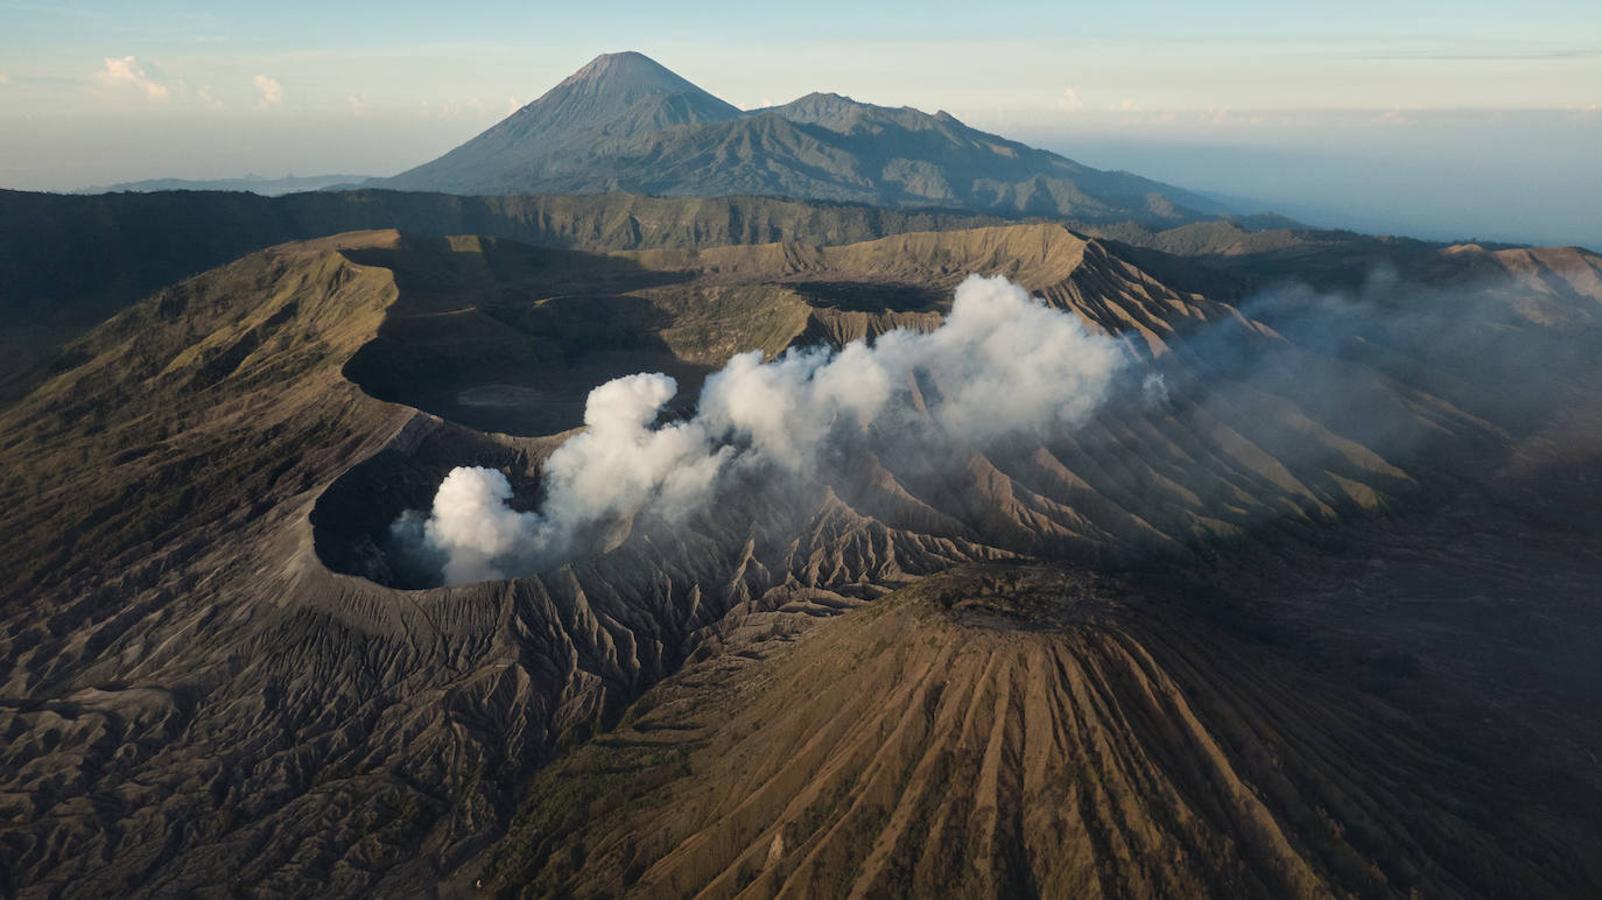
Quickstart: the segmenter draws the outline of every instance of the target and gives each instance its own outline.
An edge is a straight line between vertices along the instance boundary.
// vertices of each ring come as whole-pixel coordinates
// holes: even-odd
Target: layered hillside
[[[57,349],[94,325],[161,287],[266,246],[357,230],[398,228],[417,235],[482,234],[542,246],[595,250],[700,247],[782,241],[834,245],[901,233],[1003,224],[994,216],[748,197],[662,198],[623,194],[481,197],[375,191],[304,193],[270,199],[252,194],[192,191],[76,196],[0,191],[0,324],[0,404],[15,399],[48,374],[74,364]],[[1294,280],[1322,289],[1358,290],[1376,272],[1397,271],[1405,281],[1461,285],[1471,273],[1487,274],[1478,256],[1427,242],[1291,229],[1271,221],[1201,223],[1160,230],[1134,225],[1072,225],[1077,232],[1109,239],[1125,257],[1170,286],[1221,298],[1246,296],[1252,287]],[[1584,250],[1480,249],[1490,255],[1562,253],[1594,269],[1598,257]]]
[[[832,94],[812,94],[785,105],[744,114],[636,52],[604,54],[505,120],[442,157],[370,186],[470,194],[631,191],[678,196],[757,194],[907,207],[963,208],[981,212],[1061,216],[1083,221],[1176,224],[1226,212],[1220,204],[1189,192],[1123,172],[1099,171],[1059,156],[968,127],[949,114],[880,107]]]
[[[158,292],[72,345],[72,363],[0,415],[0,855],[7,893],[158,895],[217,889],[304,894],[432,894],[443,879],[588,888],[585,854],[608,859],[655,821],[576,806],[595,822],[575,844],[556,844],[525,826],[489,857],[524,807],[568,802],[541,770],[581,747],[603,747],[638,698],[691,663],[752,653],[755,637],[783,639],[829,622],[817,646],[855,647],[860,626],[923,637],[861,659],[888,677],[898,656],[950,671],[950,704],[928,695],[940,755],[967,766],[974,735],[999,722],[997,778],[1056,772],[1060,787],[1136,803],[1080,806],[1087,837],[1074,839],[1063,810],[990,826],[977,794],[907,791],[906,806],[951,797],[951,852],[974,863],[973,887],[1101,882],[1109,859],[1136,860],[1128,891],[1223,885],[1271,894],[1278,889],[1580,889],[1598,879],[1575,860],[1597,835],[1583,743],[1553,751],[1548,789],[1504,824],[1491,761],[1443,752],[1472,734],[1455,720],[1333,760],[1305,748],[1358,734],[1378,707],[1341,685],[1375,669],[1314,645],[1261,662],[1257,631],[1314,615],[1263,586],[1218,604],[1216,583],[1249,585],[1266,561],[1299,570],[1341,527],[1452,493],[1515,461],[1581,472],[1589,460],[1535,455],[1561,412],[1596,394],[1578,292],[1521,307],[1502,293],[1469,292],[1352,329],[1172,287],[1110,246],[1048,224],[824,242],[590,253],[484,238],[362,233],[268,249]],[[864,434],[846,464],[793,494],[753,490],[685,522],[619,521],[599,547],[524,577],[444,588],[401,566],[385,536],[399,511],[423,506],[451,467],[478,464],[503,471],[523,508],[540,496],[542,462],[578,422],[587,388],[645,367],[696,378],[738,351],[840,342],[939,323],[956,282],[971,272],[1002,274],[1122,341],[1135,377],[1082,429],[958,452],[942,466],[918,466]],[[850,792],[797,819],[779,851],[763,831],[716,832],[700,800],[671,826],[715,852],[641,840],[635,884],[762,884],[883,884],[905,865],[913,885],[951,874],[905,841],[915,814],[880,828]],[[1029,592],[998,591],[985,608],[948,624],[873,609],[885,595],[956,567],[1021,557],[1150,574],[1213,625],[1152,627],[1112,611],[1090,632],[1052,612],[1021,643],[984,622]],[[1050,717],[1026,717],[1083,754],[1014,765],[1016,714],[957,702],[964,687],[989,698],[1046,658],[1063,663],[1054,688],[1096,706],[1101,735],[1144,756],[1112,754]],[[1486,622],[1516,634],[1554,615],[1578,631],[1583,553],[1552,560],[1551,596],[1522,596]],[[1399,784],[1425,805],[1417,819],[1400,818],[1347,788]],[[1394,607],[1340,621],[1359,635],[1387,632],[1413,600],[1404,592]],[[1284,790],[1241,735],[1260,730],[1283,748]],[[1041,858],[1066,845],[1079,855],[1050,865],[988,851],[1016,833]],[[1406,714],[1440,707],[1446,688],[1426,678],[1408,689]],[[1390,540],[1421,566],[1458,561],[1440,545]],[[1134,646],[1149,648],[1155,694],[1132,687]],[[1260,684],[1286,679],[1309,685],[1305,711]],[[776,867],[751,873],[745,837],[766,842]],[[1488,858],[1463,875],[1442,834]],[[868,797],[889,813],[904,802],[894,777]],[[1534,397],[1514,376],[1533,359],[1548,373]],[[1590,693],[1543,706],[1581,719]],[[1494,507],[1474,529],[1491,536],[1510,519]],[[832,666],[840,654],[805,655],[804,637],[795,666]],[[804,786],[850,783],[787,769]],[[971,642],[990,655],[947,666]],[[860,753],[841,755],[843,767],[880,764]],[[1220,685],[1245,699],[1193,695]],[[851,854],[884,845],[872,867]],[[947,729],[973,709],[975,729]],[[794,705],[782,690],[763,709]]]
[[[466,197],[367,191],[294,194],[272,198],[240,193],[186,191],[84,196],[0,191],[0,272],[8,289],[0,301],[7,316],[28,316],[27,322],[96,324],[126,304],[172,282],[274,244],[360,230],[394,228],[421,235],[484,234],[541,246],[572,247],[596,251],[790,241],[837,243],[865,240],[892,233],[994,224],[995,218],[936,212],[899,212],[862,206],[821,204],[749,197],[667,199],[632,195]]]
[[[1554,790],[1530,770],[1488,771],[1486,736],[1444,745],[1404,709],[1296,661],[1288,649],[1232,635],[1164,593],[1047,567],[989,566],[938,574],[797,637],[749,625],[723,656],[692,667],[646,695],[621,727],[540,774],[509,836],[464,874],[504,895],[770,897],[847,896],[1376,896],[1582,893],[1595,884],[1599,835],[1581,803],[1550,809]]]
[[[487,264],[450,282],[463,287],[451,299],[412,278],[406,258],[389,263],[403,286],[440,297],[415,316],[398,311],[346,371],[374,395],[424,409],[470,427],[530,436],[558,433],[581,424],[585,395],[600,381],[638,371],[666,371],[681,381],[681,402],[690,403],[703,378],[736,351],[757,348],[773,356],[791,346],[870,339],[891,328],[932,329],[965,274],[1003,275],[1108,334],[1120,335],[1137,369],[1103,410],[1070,433],[960,449],[935,470],[868,434],[856,448],[859,458],[819,485],[788,529],[832,508],[886,530],[870,558],[893,568],[902,544],[925,548],[928,538],[959,542],[939,552],[945,558],[1020,553],[1129,564],[1148,557],[1208,558],[1220,543],[1302,540],[1353,511],[1383,509],[1418,491],[1447,490],[1448,478],[1482,475],[1506,453],[1512,438],[1572,396],[1563,373],[1585,364],[1585,339],[1546,327],[1546,322],[1591,322],[1596,302],[1581,295],[1527,299],[1526,318],[1500,295],[1466,293],[1443,299],[1424,291],[1375,298],[1350,308],[1296,295],[1245,312],[1200,294],[1171,290],[1103,245],[1051,224],[903,235],[844,246],[784,244],[614,254],[604,266],[580,256],[531,255],[513,245],[479,243]],[[398,584],[384,559],[385,525],[406,507],[427,507],[427,495],[392,496],[357,530],[329,523],[323,544],[355,573]],[[540,282],[572,266],[584,267],[591,290],[575,296]],[[702,527],[729,535],[756,526],[731,507]],[[538,491],[536,455],[516,465],[529,503]],[[1553,380],[1532,392],[1530,367],[1538,362]],[[930,397],[951,386],[926,381],[917,390]],[[926,418],[899,428],[936,429]],[[366,481],[400,460],[388,457]]]
[[[951,213],[913,212],[746,197],[665,199],[623,194],[570,197],[470,197],[392,192],[304,193],[272,198],[251,194],[190,191],[76,196],[0,191],[0,336],[0,404],[15,398],[48,372],[73,365],[73,360],[56,358],[56,349],[135,301],[178,280],[271,245],[359,230],[401,228],[418,235],[479,234],[510,238],[535,245],[605,250],[793,241],[836,243],[869,239],[897,232],[990,224],[994,219]]]
[[[1131,257],[1166,274],[1187,278],[1183,268],[1174,269],[1166,258],[1175,257],[1267,284],[1295,281],[1328,290],[1359,290],[1376,276],[1393,277],[1423,285],[1455,288],[1480,288],[1516,273],[1524,286],[1545,294],[1556,290],[1572,296],[1598,297],[1597,273],[1602,256],[1580,247],[1545,248],[1467,244],[1448,245],[1402,237],[1376,237],[1344,231],[1314,230],[1261,221],[1248,228],[1237,222],[1217,221],[1156,230],[1129,224],[1111,227],[1088,225],[1081,230],[1124,247]]]

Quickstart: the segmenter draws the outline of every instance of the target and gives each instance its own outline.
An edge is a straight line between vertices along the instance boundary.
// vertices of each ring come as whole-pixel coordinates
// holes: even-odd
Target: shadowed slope
[[[559,748],[609,724],[627,700],[683,663],[708,627],[742,604],[814,600],[833,609],[877,596],[875,587],[988,553],[961,541],[911,537],[894,560],[876,556],[891,531],[838,507],[820,519],[808,546],[788,544],[798,525],[774,520],[755,529],[786,539],[753,545],[744,530],[713,527],[637,552],[523,581],[408,594],[329,572],[313,552],[313,503],[358,460],[396,459],[409,475],[386,474],[355,506],[366,513],[464,461],[531,471],[550,449],[549,441],[485,436],[370,397],[341,375],[352,355],[374,338],[397,303],[426,316],[430,302],[453,295],[418,291],[409,302],[397,283],[474,286],[475,280],[552,261],[535,250],[498,256],[479,242],[416,241],[381,232],[271,249],[173,287],[99,328],[82,342],[85,359],[3,414],[4,509],[0,511],[0,733],[7,735],[0,800],[0,867],[7,892],[159,894],[232,884],[274,891],[415,891],[498,833],[521,781]],[[838,560],[825,571],[806,574],[817,558]],[[839,590],[806,588],[808,578]]]
[[[763,198],[658,198],[630,195],[471,197],[377,191],[306,193],[270,198],[251,194],[189,191],[72,196],[0,190],[0,329],[0,405],[14,400],[40,381],[81,361],[56,349],[133,302],[171,283],[270,245],[366,229],[402,229],[414,235],[483,234],[541,246],[605,250],[789,241],[832,243],[858,241],[900,231],[989,224],[995,219],[955,213],[898,211]]]
[[[603,149],[643,134],[671,128],[732,120],[741,116],[739,111],[637,52],[601,54],[555,87],[488,130],[436,160],[391,178],[374,180],[388,188],[482,194],[526,193],[539,191],[534,185],[582,175],[586,159]]]
[[[395,232],[371,232],[276,248],[173,286],[99,327],[73,347],[78,364],[41,385],[27,399],[0,416],[5,473],[0,598],[13,602],[41,591],[64,572],[134,560],[206,538],[186,531],[194,522],[260,515],[274,491],[298,492],[311,486],[288,477],[293,470],[313,479],[334,460],[296,460],[296,454],[315,446],[343,457],[361,446],[328,447],[318,442],[344,439],[340,417],[354,415],[366,426],[383,419],[357,413],[377,408],[338,374],[341,361],[371,339],[397,293],[387,273],[352,265],[343,252],[391,244],[399,238]],[[309,407],[319,407],[328,419],[314,422],[301,417]],[[136,579],[137,567],[114,580]]]
[[[1498,374],[1481,353],[1467,373],[1447,357],[1391,370],[1374,331],[1356,357],[1275,329],[1218,300],[1171,289],[1106,246],[1059,229],[1025,226],[828,247],[794,243],[691,253],[588,254],[542,250],[482,238],[424,239],[379,232],[269,249],[163,291],[84,338],[77,361],[0,417],[0,735],[0,867],[6,892],[139,896],[230,888],[278,893],[425,894],[502,835],[533,776],[555,758],[614,726],[632,699],[692,661],[741,646],[746,629],[786,635],[958,564],[1028,553],[1106,561],[1152,559],[1150,548],[1182,544],[1192,574],[1229,547],[1298,559],[1322,527],[1443,475],[1451,485],[1504,453],[1512,433],[1487,409],[1443,401],[1436,380],[1473,401]],[[850,474],[773,503],[757,492],[688,523],[622,522],[595,554],[529,578],[406,592],[325,567],[383,577],[387,561],[368,544],[405,505],[419,506],[453,465],[501,468],[526,502],[539,492],[539,465],[561,436],[487,434],[366,392],[354,382],[428,387],[410,361],[530,353],[532,388],[573,369],[582,347],[642,341],[688,365],[715,364],[732,349],[778,350],[801,339],[845,340],[902,325],[932,327],[950,287],[969,268],[1008,273],[1099,327],[1128,334],[1131,356],[1175,376],[1168,405],[1137,405],[1062,440],[966,454],[939,479],[876,452],[869,434]],[[1163,699],[1139,733],[1185,808],[1209,823],[1230,821],[1187,772],[1216,766],[1169,737],[1177,704]],[[1248,380],[1196,346],[1217,325],[1259,358],[1298,363],[1254,393],[1212,388]],[[1228,879],[1246,854],[1142,812],[1214,872],[1142,875],[1156,885]],[[1372,449],[1388,436],[1366,425],[1383,408],[1462,455],[1443,467]],[[1293,390],[1314,365],[1346,375],[1358,413]],[[855,877],[859,843],[832,839],[812,869],[822,881]],[[1423,802],[1439,796],[1430,759],[1403,744]],[[1512,871],[1543,852],[1545,827],[1507,843]],[[1274,733],[1326,735],[1345,714],[1306,713],[1311,722]],[[1013,859],[975,884],[1019,885],[1031,868]],[[1078,791],[1125,775],[1107,756],[1108,772],[1076,771]],[[1405,844],[1404,863],[1428,870],[1432,847]],[[1570,885],[1579,877],[1558,869],[1520,885]],[[1493,330],[1504,345],[1528,328],[1514,320]],[[1072,656],[1091,658],[1113,644],[1083,643]],[[963,663],[964,685],[996,683]],[[1362,848],[1397,885],[1399,867]],[[1163,657],[1168,672],[1204,649]],[[1323,851],[1293,843],[1294,857],[1315,861]],[[1008,649],[996,664],[1032,672]],[[1342,693],[1309,694],[1347,710]],[[949,652],[967,641],[935,634]],[[886,285],[894,304],[869,302]],[[1094,695],[1135,702],[1123,689]],[[1235,847],[1270,847],[1249,835]]]
[[[1209,558],[1220,542],[1244,544],[1313,540],[1319,528],[1353,512],[1382,510],[1402,496],[1484,473],[1507,448],[1511,434],[1540,420],[1573,389],[1565,374],[1585,361],[1583,340],[1503,310],[1503,299],[1466,294],[1446,304],[1372,315],[1293,302],[1260,320],[1203,295],[1174,291],[1098,243],[1043,224],[903,235],[841,246],[783,244],[624,253],[605,258],[482,242],[448,253],[477,267],[435,284],[407,273],[413,262],[432,258],[419,245],[390,264],[413,301],[397,308],[376,339],[353,358],[346,372],[377,396],[418,406],[471,426],[536,436],[579,426],[586,391],[608,378],[650,370],[670,371],[684,380],[677,410],[688,410],[701,377],[735,352],[872,338],[892,328],[933,329],[955,284],[968,273],[1003,274],[1098,329],[1122,337],[1134,372],[1101,413],[1072,432],[954,449],[949,458],[924,460],[866,432],[856,445],[852,464],[822,476],[807,496],[771,500],[804,516],[823,510],[823,491],[854,513],[900,533],[959,539],[995,552],[1041,554],[1125,565],[1161,558]],[[319,520],[319,547],[343,570],[395,584],[384,563],[387,522],[404,509],[427,507],[429,496],[396,493],[377,502],[385,512],[354,527],[338,516]],[[753,511],[736,501],[710,529],[743,532]],[[538,497],[537,458],[514,478],[525,506]],[[1536,359],[1548,370],[1551,388],[1534,397],[1525,369]],[[621,523],[647,544],[663,523]],[[933,398],[950,386],[925,379],[912,393]],[[904,308],[863,307],[882,292]],[[1148,391],[1143,374],[1164,379],[1161,395]],[[1570,299],[1557,308],[1582,312],[1590,302]],[[936,429],[925,419],[897,427]]]
[[[1406,712],[1297,662],[1284,648],[1237,635],[1127,586],[1051,569],[995,566],[936,575],[791,641],[749,625],[732,654],[692,668],[645,695],[622,727],[543,773],[530,792],[532,801],[479,875],[491,890],[534,896],[1253,896],[1546,894],[1584,891],[1602,875],[1582,862],[1602,849],[1595,830],[1573,828],[1586,806],[1579,799],[1551,813],[1552,791],[1529,772],[1496,773],[1479,747],[1442,744]]]

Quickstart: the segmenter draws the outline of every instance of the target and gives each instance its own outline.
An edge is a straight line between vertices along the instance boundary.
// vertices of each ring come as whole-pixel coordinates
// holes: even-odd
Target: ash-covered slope
[[[1185,279],[1186,271],[1168,269],[1163,261],[1169,256],[1181,257],[1191,264],[1252,278],[1264,283],[1296,281],[1322,289],[1358,290],[1379,272],[1407,281],[1440,287],[1472,288],[1515,275],[1524,287],[1541,294],[1557,292],[1594,299],[1602,296],[1602,258],[1592,250],[1576,247],[1483,246],[1476,244],[1445,244],[1402,237],[1363,235],[1348,231],[1320,230],[1266,222],[1252,228],[1231,220],[1187,224],[1157,231],[1133,224],[1083,227],[1082,231],[1121,246],[1134,259],[1156,271]]]
[[[468,196],[382,191],[303,193],[271,198],[248,194],[189,191],[82,196],[0,191],[0,282],[6,285],[0,304],[0,405],[14,401],[40,380],[76,364],[58,348],[128,305],[171,283],[272,244],[361,230],[395,228],[417,235],[482,234],[538,245],[592,250],[679,248],[782,241],[812,244],[850,243],[905,232],[967,228],[1004,223],[997,216],[756,197],[651,197],[628,194],[561,196]],[[1120,254],[1172,287],[1222,296],[1239,295],[1245,282],[1304,281],[1316,287],[1357,290],[1374,271],[1395,270],[1404,281],[1458,284],[1489,272],[1480,257],[1506,258],[1514,254],[1570,260],[1530,270],[1533,278],[1557,286],[1565,270],[1598,269],[1596,254],[1574,249],[1528,248],[1458,252],[1428,242],[1273,227],[1250,229],[1228,222],[1207,222],[1155,231],[1134,225],[1070,226],[1118,243]]]
[[[986,212],[1062,216],[1088,222],[1180,223],[1226,212],[1222,206],[1197,195],[1127,173],[1096,170],[1060,156],[970,128],[948,114],[880,107],[832,94],[812,94],[786,105],[742,114],[639,53],[602,55],[540,98],[445,156],[370,186],[474,194],[629,191],[668,195],[758,194],[867,203],[895,207],[954,207]]]
[[[359,459],[530,464],[550,442],[485,436],[370,397],[342,374],[353,353],[375,338],[392,308],[449,324],[464,295],[498,277],[529,278],[560,294],[638,276],[602,257],[525,248],[496,257],[493,241],[406,241],[391,231],[274,248],[170,288],[96,330],[76,348],[85,361],[49,381],[5,414],[3,539],[0,730],[7,735],[1,846],[8,892],[159,893],[226,884],[291,891],[417,890],[500,830],[521,780],[563,744],[602,728],[640,688],[674,670],[725,612],[785,578],[763,566],[796,550],[769,546],[752,559],[729,532],[687,536],[668,556],[636,556],[505,585],[411,595],[329,572],[317,558],[309,516],[327,487]],[[383,478],[358,511],[370,511],[423,485]],[[921,560],[906,555],[896,569],[932,571],[956,560],[934,540]],[[820,557],[839,556],[834,545],[876,530],[867,522],[851,535],[817,538]],[[839,584],[872,582],[866,570],[833,573]]]
[[[777,638],[754,623],[733,639],[738,650],[693,667],[646,695],[623,726],[540,774],[509,836],[463,874],[507,895],[769,897],[846,896],[1377,896],[1583,893],[1593,886],[1602,837],[1579,803],[1553,813],[1549,786],[1534,772],[1487,770],[1485,737],[1444,744],[1406,710],[1298,661],[1288,649],[1229,633],[1171,596],[1049,567],[1008,565],[961,569],[936,575],[796,638]]]
[[[633,285],[591,277],[598,290],[574,297],[491,279],[466,291],[449,316],[396,314],[346,371],[377,396],[417,406],[469,426],[526,435],[551,434],[580,425],[588,390],[608,378],[644,371],[669,372],[681,381],[682,413],[707,374],[743,348],[771,355],[795,345],[842,344],[896,328],[931,329],[938,324],[956,284],[968,273],[1005,276],[1105,333],[1119,335],[1136,372],[1104,409],[1070,432],[986,444],[956,442],[926,415],[903,421],[892,434],[864,433],[840,468],[779,506],[823,509],[825,495],[892,534],[955,539],[995,551],[1128,563],[1152,555],[1207,559],[1220,543],[1303,540],[1354,511],[1384,509],[1410,494],[1446,490],[1449,478],[1476,477],[1507,452],[1511,437],[1572,397],[1566,373],[1583,363],[1586,331],[1595,327],[1596,303],[1581,295],[1531,296],[1524,314],[1481,287],[1444,297],[1422,288],[1379,293],[1361,302],[1296,294],[1253,299],[1250,310],[1165,286],[1100,244],[1051,224],[903,235],[843,246],[788,244],[615,254],[641,268]],[[319,544],[336,567],[386,583],[414,583],[391,572],[384,546],[389,522],[405,508],[428,508],[427,491],[388,502],[356,529],[328,519]],[[535,458],[517,466],[522,509],[533,505],[540,489]],[[956,386],[927,378],[912,388],[907,401],[921,408]],[[515,273],[518,255],[510,245],[484,246],[494,272]],[[740,522],[737,503],[711,529]],[[880,561],[895,560],[894,543],[873,551]],[[1536,365],[1550,379],[1533,392]],[[393,266],[406,285],[407,265]]]
[[[186,191],[79,196],[0,190],[0,280],[9,288],[0,299],[0,315],[9,329],[62,324],[88,329],[130,303],[176,281],[274,244],[370,229],[399,229],[418,235],[483,234],[532,244],[600,251],[790,241],[837,243],[865,240],[891,233],[996,224],[994,217],[934,211],[895,211],[856,205],[824,204],[756,197],[660,198],[618,193],[577,196],[470,197],[384,191],[302,193],[272,198],[240,193]]]
[[[1050,225],[904,235],[836,247],[805,243],[597,255],[479,238],[423,239],[383,231],[273,248],[167,289],[94,331],[73,349],[79,361],[0,414],[0,754],[0,864],[10,893],[160,895],[217,888],[288,893],[429,895],[502,836],[542,767],[616,725],[633,699],[693,661],[740,648],[745,633],[782,637],[957,565],[1031,554],[1232,579],[1217,557],[1301,558],[1330,526],[1477,477],[1541,425],[1542,405],[1517,407],[1501,348],[1533,347],[1547,371],[1546,404],[1592,395],[1572,373],[1574,327],[1524,315],[1476,321],[1430,356],[1415,331],[1447,336],[1433,306],[1417,328],[1374,327],[1343,339],[1164,283],[1104,245]],[[1167,399],[1117,407],[1067,439],[979,449],[932,473],[866,444],[851,473],[774,501],[758,492],[685,523],[627,522],[570,564],[504,581],[407,592],[382,539],[399,510],[425,504],[445,471],[474,463],[505,471],[524,503],[539,494],[540,463],[578,418],[572,395],[648,362],[703,372],[736,351],[845,340],[938,322],[953,284],[972,271],[1006,275],[1099,328],[1126,336],[1132,358],[1169,378]],[[1383,775],[1450,798],[1457,782],[1417,754],[1377,774],[1353,759],[1352,784]],[[1199,807],[1213,798],[1187,773],[1213,764],[1175,749],[1154,764]],[[1575,616],[1564,605],[1529,597],[1509,617]],[[1544,839],[1508,842],[1508,870],[1522,872]],[[1324,714],[1275,732],[1289,741],[1323,733]],[[1434,850],[1407,846],[1391,866],[1428,866]],[[1586,884],[1572,866],[1526,886]],[[1349,407],[1317,389],[1333,374],[1350,393]],[[818,869],[822,879],[856,878],[850,860]],[[1475,297],[1448,307],[1453,316],[1502,300]],[[1208,845],[1258,847],[1257,837],[1235,833]],[[1074,769],[1086,787],[1113,774]],[[1583,801],[1591,784],[1579,775],[1568,791]],[[1541,308],[1579,310],[1567,295]],[[1151,884],[1189,884],[1172,871]],[[1161,868],[1165,845],[1141,861]],[[1430,732],[1432,747],[1462,732]]]
[[[250,194],[191,191],[74,196],[0,190],[0,331],[0,405],[11,402],[43,378],[76,364],[56,348],[158,289],[267,246],[367,229],[401,229],[416,235],[483,234],[539,245],[596,251],[790,241],[837,243],[865,240],[891,233],[993,224],[994,217],[934,211],[893,211],[857,205],[826,204],[753,197],[659,198],[631,195],[474,197],[383,191],[302,193],[270,198]]]

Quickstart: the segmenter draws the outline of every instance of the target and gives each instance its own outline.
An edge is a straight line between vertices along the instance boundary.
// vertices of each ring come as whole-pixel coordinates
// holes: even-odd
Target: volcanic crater
[[[1323,335],[1246,302],[1251,283],[1209,270],[1207,294],[1173,288],[1152,270],[1182,266],[1048,224],[1015,224],[821,246],[804,242],[602,253],[541,249],[489,238],[360,233],[270,248],[169,288],[99,327],[73,348],[75,363],[5,414],[4,462],[37,489],[10,507],[2,582],[50,614],[6,620],[10,688],[58,699],[0,706],[0,799],[13,822],[4,847],[19,877],[74,893],[181,893],[227,882],[283,892],[381,892],[423,882],[595,895],[668,890],[774,894],[968,885],[979,892],[1457,893],[1476,883],[1504,892],[1586,893],[1598,884],[1597,778],[1583,763],[1595,682],[1568,678],[1584,653],[1518,656],[1532,700],[1493,680],[1448,680],[1458,648],[1488,648],[1560,609],[1569,635],[1602,628],[1581,601],[1597,549],[1582,508],[1597,449],[1563,430],[1593,433],[1598,381],[1582,324],[1596,317],[1580,270],[1465,250],[1440,258],[1520,268],[1515,314],[1459,323],[1447,316]],[[538,502],[540,462],[579,424],[584,390],[645,367],[679,376],[682,399],[730,355],[934,328],[953,287],[969,273],[1000,274],[1121,341],[1137,373],[1163,375],[1160,396],[1135,390],[1067,434],[963,450],[937,471],[870,454],[793,503],[736,499],[680,527],[626,522],[592,553],[523,577],[442,588],[397,561],[384,542],[399,511],[425,508],[444,473],[463,464],[501,469],[524,509]],[[1424,573],[1441,565],[1506,594],[1471,598],[1483,614],[1449,619],[1386,572]],[[1515,374],[1536,359],[1552,373],[1539,397],[1520,394]],[[1446,495],[1478,498],[1448,528],[1428,513]],[[103,566],[71,570],[60,559],[92,543]],[[68,439],[82,465],[47,465]]]

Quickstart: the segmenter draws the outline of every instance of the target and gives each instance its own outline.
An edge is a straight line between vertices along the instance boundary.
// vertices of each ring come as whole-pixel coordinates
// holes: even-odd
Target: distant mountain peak
[[[682,97],[686,100],[681,114],[685,122],[738,118],[739,111],[641,53],[626,51],[600,55],[565,79],[537,100],[517,112],[508,122],[521,118],[534,118],[541,129],[604,126],[628,117],[632,108],[646,99],[660,104],[662,98]],[[672,121],[653,122],[658,125],[677,124]]]
[[[615,92],[643,94],[704,93],[701,89],[649,57],[636,51],[624,51],[599,55],[562,81],[552,92],[568,89],[586,87]]]
[[[467,143],[440,158],[385,181],[388,186],[416,186],[472,193],[525,191],[530,179],[552,178],[572,171],[579,161],[605,148],[673,128],[740,119],[740,111],[639,52],[602,53],[539,97]]]
[[[647,55],[638,51],[627,50],[622,51],[599,54],[587,64],[575,73],[576,75],[603,70],[609,67],[624,66],[646,66],[665,71],[670,71]]]
[[[1065,216],[1087,221],[1177,224],[1224,211],[1219,204],[1188,192],[1125,174],[1100,172],[1059,156],[970,128],[948,114],[933,115],[908,106],[879,106],[833,92],[813,92],[783,105],[745,113],[637,51],[602,53],[531,103],[450,153],[373,186],[470,194],[634,192],[697,195],[754,194],[857,202],[896,207],[931,206],[1013,214]]]
[[[860,101],[848,96],[830,92],[813,92],[773,110],[790,121],[819,126],[846,135],[863,128],[876,130],[889,123],[901,128],[916,130],[929,128],[939,123],[960,123],[949,115],[934,116],[909,106],[891,107]]]
[[[868,111],[888,109],[897,109],[892,107],[883,107],[857,100],[849,96],[833,92],[811,92],[778,108],[793,111]],[[908,106],[899,109],[910,109]]]
[[[814,91],[806,94],[794,101],[790,105],[821,103],[829,102],[834,103],[845,102],[843,103],[858,104],[853,98],[836,92]]]

